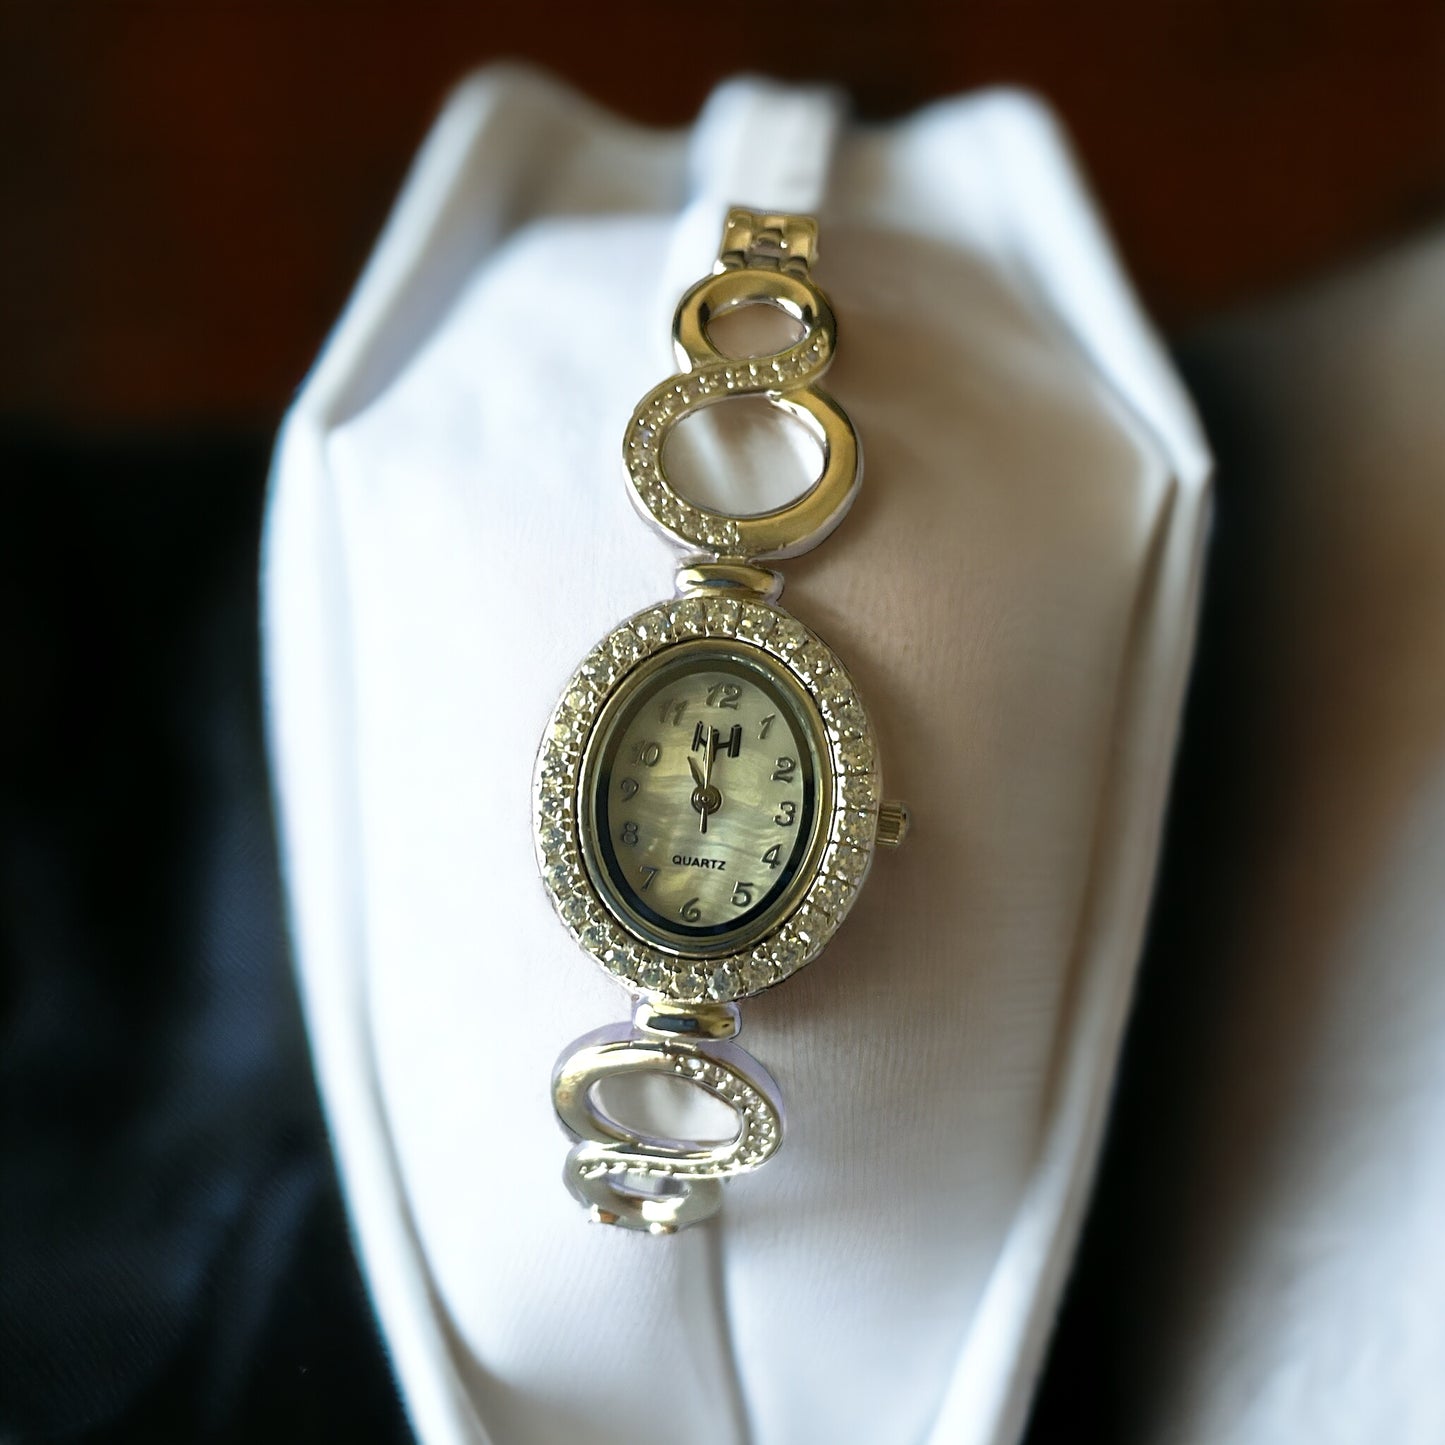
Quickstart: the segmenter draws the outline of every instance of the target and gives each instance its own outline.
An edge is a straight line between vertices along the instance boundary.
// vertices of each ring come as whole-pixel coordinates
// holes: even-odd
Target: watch
[[[561,920],[578,944],[634,994],[632,1018],[574,1041],[559,1060],[551,1082],[556,1113],[573,1141],[563,1179],[594,1221],[665,1235],[710,1217],[721,1205],[723,1180],[765,1164],[781,1143],[783,1120],[777,1084],[737,1043],[739,1002],[783,981],[820,954],[853,906],[878,846],[897,846],[908,829],[907,809],[883,798],[877,744],[868,715],[845,666],[823,640],[777,604],[783,579],[765,563],[801,554],[820,543],[846,515],[862,480],[861,452],[849,417],[817,384],[835,356],[837,322],[812,277],[818,228],[811,217],[730,211],[714,271],[687,291],[674,312],[673,341],[681,370],[642,398],[628,423],[623,450],[629,496],[640,515],[681,551],[674,598],[638,612],[604,636],[575,669],[546,725],[534,772],[535,847],[544,885]],[[699,507],[672,487],[662,461],[671,428],[700,408],[758,395],[808,428],[822,450],[822,472],[803,495],[774,510],[748,517]],[[611,1080],[665,1075],[705,1091],[733,1111],[737,1131],[723,1140],[660,1137],[616,1118],[602,1098]],[[779,352],[733,359],[714,346],[708,324],[736,307],[768,305],[788,315],[802,334]]]

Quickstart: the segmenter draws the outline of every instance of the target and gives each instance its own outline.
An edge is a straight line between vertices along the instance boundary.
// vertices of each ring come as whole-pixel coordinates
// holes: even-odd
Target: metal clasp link
[[[813,217],[787,214],[766,214],[735,207],[728,213],[714,273],[741,268],[768,269],[806,278],[817,256],[817,224]]]

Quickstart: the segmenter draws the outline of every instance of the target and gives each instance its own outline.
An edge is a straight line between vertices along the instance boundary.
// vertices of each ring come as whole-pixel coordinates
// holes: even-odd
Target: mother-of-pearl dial
[[[707,955],[734,950],[767,932],[796,902],[813,876],[832,804],[827,746],[815,705],[790,674],[758,647],[708,638],[668,648],[623,679],[603,709],[589,743],[579,793],[579,831],[590,880],[604,904],[632,934],[671,952]]]

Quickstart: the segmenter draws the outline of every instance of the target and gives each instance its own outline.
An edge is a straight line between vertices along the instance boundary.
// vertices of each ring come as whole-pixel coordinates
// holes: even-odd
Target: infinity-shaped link
[[[629,491],[635,506],[676,542],[718,557],[743,560],[784,558],[804,552],[825,538],[844,517],[862,480],[861,453],[853,425],[841,407],[816,384],[831,364],[836,348],[836,322],[829,302],[808,276],[809,251],[789,258],[782,267],[765,253],[734,249],[726,239],[715,272],[694,285],[679,302],[673,321],[674,349],[682,371],[650,391],[635,408],[623,443]],[[675,492],[661,460],[669,433],[684,419],[707,406],[743,396],[758,396],[804,425],[821,447],[822,473],[806,492],[781,508],[753,516],[733,516],[698,507]],[[782,350],[749,358],[730,359],[711,342],[708,325],[727,311],[753,304],[767,304],[789,315],[804,329],[801,339]],[[751,234],[764,219],[738,210],[729,215],[728,234]]]
[[[596,1221],[654,1233],[669,1233],[712,1215],[721,1205],[723,1179],[761,1167],[781,1143],[782,1117],[776,1086],[757,1061],[732,1042],[651,1038],[624,1025],[614,1025],[578,1040],[558,1065],[553,1077],[553,1098],[560,1121],[578,1143],[569,1154],[563,1175],[568,1187]],[[606,1079],[647,1074],[670,1076],[700,1088],[727,1104],[738,1118],[738,1134],[720,1143],[660,1138],[633,1129],[603,1113],[592,1093]]]

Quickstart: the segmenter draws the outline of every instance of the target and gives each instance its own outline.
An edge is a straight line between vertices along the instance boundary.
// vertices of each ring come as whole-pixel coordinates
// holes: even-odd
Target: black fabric
[[[352,1255],[286,954],[260,722],[255,577],[268,442],[263,436],[79,441],[0,430],[5,519],[0,554],[5,684],[0,736],[5,758],[0,846],[0,1441],[403,1441],[411,1439]]]

